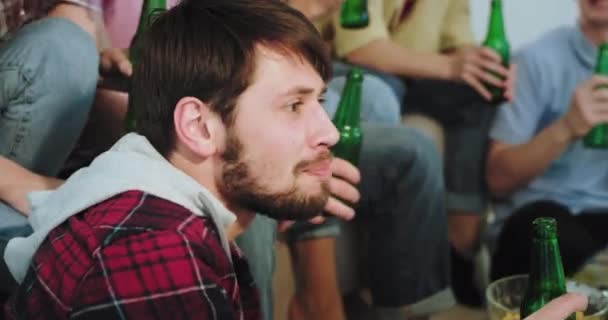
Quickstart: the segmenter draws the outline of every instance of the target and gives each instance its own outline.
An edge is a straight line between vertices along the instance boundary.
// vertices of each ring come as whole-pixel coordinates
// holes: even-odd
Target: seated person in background
[[[539,216],[549,216],[557,219],[560,248],[566,274],[571,276],[596,252],[606,247],[608,240],[608,171],[606,165],[608,155],[607,150],[586,148],[581,139],[595,125],[608,122],[608,91],[596,88],[608,85],[606,76],[592,76],[599,44],[605,41],[608,31],[608,8],[601,2],[590,0],[578,0],[580,17],[577,26],[562,27],[549,33],[522,49],[516,56],[517,72],[513,101],[500,107],[490,134],[492,141],[487,160],[487,179],[490,189],[495,196],[502,198],[495,207],[497,219],[488,229],[485,237],[493,249],[492,278],[527,272],[529,264],[529,237],[532,221]]]
[[[154,318],[257,319],[261,317],[257,292],[247,262],[231,241],[249,225],[257,210],[278,219],[306,219],[320,214],[329,202],[339,202],[329,194],[340,189],[335,198],[357,201],[358,192],[347,182],[357,180],[358,172],[342,160],[333,160],[328,149],[338,141],[338,134],[319,103],[331,68],[329,57],[315,29],[295,11],[276,1],[192,1],[184,2],[160,17],[142,37],[142,48],[133,74],[131,95],[139,132],[126,135],[109,151],[98,157],[90,166],[79,171],[56,191],[38,195],[30,219],[35,232],[29,238],[13,238],[6,247],[5,260],[20,286],[5,309],[7,318]],[[344,173],[347,181],[338,184],[332,173]],[[345,218],[352,217],[352,209],[347,208]]]
[[[447,195],[448,229],[450,244],[457,254],[468,258],[475,249],[481,218],[487,204],[483,175],[483,167],[488,128],[494,112],[487,101],[491,96],[483,83],[487,82],[505,88],[506,82],[490,75],[484,70],[489,70],[506,77],[507,71],[500,63],[500,58],[496,52],[476,45],[471,29],[468,0],[446,0],[428,1],[406,0],[367,1],[371,24],[362,29],[345,29],[340,26],[338,14],[334,19],[334,51],[344,62],[366,67],[374,74],[379,74],[390,83],[399,96],[405,96],[404,111],[426,114],[442,123],[445,132],[446,143],[445,158],[445,176]],[[336,68],[336,74],[340,73],[342,68]],[[404,84],[405,79],[407,83],[407,93]]]
[[[483,171],[488,139],[487,134],[495,109],[489,101],[491,96],[484,83],[490,83],[499,87],[506,87],[507,82],[491,75],[487,69],[506,78],[508,71],[500,63],[500,56],[491,49],[481,47],[475,43],[470,23],[469,0],[444,0],[430,1],[408,0],[379,0],[368,1],[369,25],[361,29],[345,29],[340,26],[338,14],[334,16],[334,51],[345,63],[363,66],[388,81],[399,95],[404,97],[403,109],[406,114],[422,114],[437,120],[445,131],[444,172],[445,182],[448,238],[452,249],[452,286],[457,299],[461,304],[480,305],[482,300],[478,290],[474,288],[472,256],[478,249],[482,218],[488,205],[488,200]],[[336,67],[336,75],[343,71],[345,67]]]

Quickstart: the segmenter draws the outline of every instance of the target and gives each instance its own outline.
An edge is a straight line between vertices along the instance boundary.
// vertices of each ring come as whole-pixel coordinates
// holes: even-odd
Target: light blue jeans
[[[57,18],[45,18],[25,26],[0,48],[0,154],[37,173],[50,176],[57,175],[75,144],[86,122],[94,97],[98,74],[99,55],[93,39],[78,26],[66,20]]]
[[[95,93],[98,74],[99,54],[92,38],[78,26],[64,19],[52,18],[45,18],[26,25],[0,47],[0,155],[8,158],[37,173],[50,176],[56,176],[70,153],[86,123]],[[32,231],[26,219],[4,203],[0,202],[0,256],[3,256],[5,243],[12,237],[29,235]],[[6,289],[4,259],[0,261],[0,290]]]

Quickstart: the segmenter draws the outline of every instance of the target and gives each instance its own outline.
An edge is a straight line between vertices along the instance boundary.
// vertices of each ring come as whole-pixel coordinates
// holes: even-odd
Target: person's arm
[[[528,183],[543,172],[573,142],[582,137],[596,124],[608,121],[608,90],[595,90],[596,87],[603,85],[608,86],[608,78],[595,76],[578,86],[575,91],[568,112],[548,126],[541,130],[527,142],[520,144],[510,144],[498,141],[493,141],[488,154],[486,175],[489,188],[492,193],[497,196],[508,195],[518,188]]]
[[[348,61],[388,73],[414,78],[428,78],[444,80],[455,80],[460,78],[457,73],[459,68],[455,65],[458,59],[456,55],[449,56],[438,53],[421,53],[403,46],[387,37],[375,41],[351,51],[345,56]],[[474,39],[469,23],[468,0],[451,0],[445,17],[442,22],[441,40],[441,53],[452,52],[456,49],[468,45],[472,46]]]
[[[520,187],[526,184],[544,171],[551,163],[555,159],[569,146],[572,141],[572,135],[569,130],[564,121],[560,119],[544,129],[537,135],[527,143],[519,145],[513,145],[504,143],[497,141],[492,141],[488,154],[487,165],[487,178],[488,186],[492,194],[499,196],[504,196],[509,194]]]
[[[583,311],[587,306],[588,300],[587,296],[583,294],[569,293],[555,299],[536,312],[524,319],[525,320],[564,320],[572,314],[578,311]]]
[[[404,47],[389,38],[380,38],[372,41],[367,44],[352,51],[344,56],[348,62],[383,72],[411,78],[428,78],[448,80],[456,79],[455,71],[453,67],[452,59],[446,55],[431,53],[421,53]]]
[[[314,21],[319,18],[329,15],[339,10],[342,0],[285,0],[286,3],[306,16],[309,20]]]
[[[0,157],[0,174],[3,178],[0,181],[0,201],[6,202],[10,206],[27,216],[30,212],[30,207],[26,197],[27,193],[34,191],[54,189],[64,182],[61,180],[36,174],[21,166],[13,161],[1,156]]]
[[[448,56],[430,53],[421,53],[405,47],[391,39],[388,23],[385,19],[383,1],[368,1],[369,25],[363,28],[355,29],[349,29],[341,27],[339,14],[334,15],[333,25],[335,30],[334,47],[338,56],[352,63],[380,71],[401,76],[443,79],[452,79],[456,77],[452,73],[451,60]]]

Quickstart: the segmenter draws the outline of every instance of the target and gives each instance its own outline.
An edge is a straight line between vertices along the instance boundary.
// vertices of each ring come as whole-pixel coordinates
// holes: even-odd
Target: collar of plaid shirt
[[[61,187],[54,191],[42,193],[30,198],[36,201],[31,203],[32,211],[29,220],[34,230],[33,234],[26,238],[15,238],[8,243],[5,252],[5,258],[10,271],[18,282],[22,282],[35,252],[51,230],[58,226],[71,217],[97,203],[129,190],[139,190],[175,203],[200,216],[209,216],[219,228],[220,239],[226,253],[230,256],[229,242],[224,230],[236,220],[236,216],[229,210],[205,188],[189,176],[169,163],[143,136],[132,133],[123,137],[108,151],[97,157],[92,164],[71,176]]]
[[[84,7],[94,11],[101,11],[101,0],[0,0],[0,39],[6,38],[19,29],[24,24],[31,21],[44,17],[49,10],[54,6],[60,3],[68,3]]]

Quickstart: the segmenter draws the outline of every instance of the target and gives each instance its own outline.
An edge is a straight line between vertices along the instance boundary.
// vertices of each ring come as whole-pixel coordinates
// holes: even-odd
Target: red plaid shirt
[[[183,207],[163,199],[138,191],[129,191],[102,202],[74,216],[51,231],[35,255],[26,279],[7,304],[5,310],[8,319],[237,319],[261,319],[258,294],[246,261],[237,248],[232,244],[230,259],[222,247],[216,226],[209,218],[197,216]]]
[[[45,16],[49,9],[61,2],[70,3],[98,11],[100,10],[100,0],[0,0],[0,39],[10,36],[10,34],[17,30],[25,23]]]

